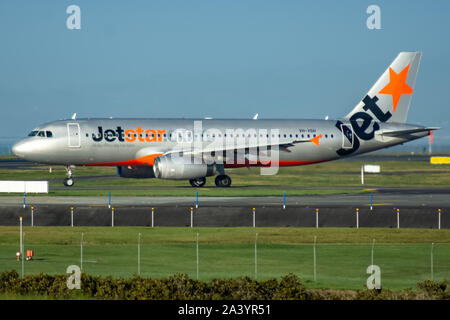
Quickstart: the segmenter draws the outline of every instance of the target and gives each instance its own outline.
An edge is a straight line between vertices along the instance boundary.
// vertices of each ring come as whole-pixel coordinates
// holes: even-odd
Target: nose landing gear
[[[66,187],[70,187],[74,185],[74,180],[72,176],[73,174],[72,170],[74,169],[74,166],[67,166],[66,169],[67,174],[67,178],[64,179],[64,182],[63,182]]]
[[[206,177],[201,177],[203,178],[198,178],[189,180],[190,183],[192,187],[203,187],[206,183]]]

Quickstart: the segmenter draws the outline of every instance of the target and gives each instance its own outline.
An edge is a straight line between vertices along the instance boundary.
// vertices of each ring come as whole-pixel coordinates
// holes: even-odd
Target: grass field
[[[141,276],[157,278],[184,272],[195,280],[197,271],[196,258],[196,236],[199,232],[199,279],[208,280],[215,278],[231,278],[243,276],[256,277],[260,280],[274,277],[278,278],[289,273],[297,274],[308,288],[351,289],[363,289],[367,279],[366,268],[371,264],[372,242],[375,238],[374,255],[374,264],[380,266],[382,287],[394,290],[414,287],[419,282],[431,278],[431,246],[433,242],[433,278],[438,281],[450,278],[450,230],[404,229],[344,229],[326,228],[320,229],[298,228],[191,228],[99,227],[25,227],[25,249],[33,249],[37,253],[33,261],[25,261],[25,274],[47,273],[52,274],[64,274],[69,265],[80,265],[81,237],[83,232],[83,271],[93,275],[120,277],[131,277],[138,272],[138,234],[141,233],[140,260]],[[21,263],[16,260],[15,255],[19,247],[19,227],[0,227],[0,271],[15,269],[21,274]],[[316,281],[314,281],[313,240],[317,236],[316,252],[317,256]],[[255,245],[256,233],[258,233],[256,267],[255,271]]]
[[[137,250],[138,234],[141,233],[140,262],[141,276],[158,278],[180,273],[184,273],[195,279],[197,275],[196,234],[199,233],[199,280],[245,276],[256,277],[261,280],[293,273],[299,276],[307,288],[352,289],[363,289],[367,279],[366,269],[371,264],[372,242],[375,238],[374,263],[380,267],[383,288],[395,290],[415,287],[418,282],[431,278],[432,271],[434,280],[450,279],[450,230],[401,229],[267,228],[203,228],[87,227],[25,227],[25,249],[33,249],[37,253],[34,260],[25,262],[25,274],[47,273],[54,274],[64,274],[68,265],[80,265],[80,240],[83,232],[83,271],[95,275],[130,278],[137,273]],[[381,166],[381,174],[365,175],[365,185],[361,186],[360,175],[361,161],[348,161],[344,160],[308,166],[280,168],[279,173],[273,176],[260,176],[258,168],[228,170],[234,185],[230,188],[215,188],[213,178],[208,178],[206,188],[192,189],[186,181],[167,181],[156,179],[126,179],[116,177],[116,168],[90,167],[77,167],[75,171],[76,185],[72,188],[62,188],[62,180],[65,176],[65,168],[53,166],[51,174],[47,165],[14,169],[0,169],[0,180],[50,180],[50,196],[107,196],[109,191],[114,196],[192,196],[196,190],[200,196],[280,196],[284,190],[287,196],[295,195],[343,193],[359,193],[382,187],[448,187],[450,183],[450,165],[435,166],[426,161],[370,161]],[[19,227],[0,227],[0,271],[15,269],[21,274],[21,263],[16,261],[15,255],[19,247]],[[317,236],[316,252],[317,256],[316,281],[314,281],[313,240]],[[258,233],[256,267],[255,271],[255,234]],[[431,252],[433,242],[433,271],[431,267]]]
[[[450,186],[450,165],[432,165],[427,161],[379,161],[375,159],[369,163],[381,165],[381,174],[366,174],[364,187],[361,183],[360,173],[362,161],[354,161],[343,160],[313,165],[279,168],[278,175],[266,176],[260,176],[260,168],[251,168],[231,169],[227,171],[233,181],[232,187],[217,189],[214,184],[214,177],[208,177],[206,187],[197,189],[200,196],[278,196],[284,191],[288,196],[318,194],[355,193],[365,192],[365,188],[422,186],[431,187]],[[19,169],[0,169],[0,180],[49,180],[50,186],[50,195],[59,196],[103,196],[110,191],[116,196],[126,196],[130,195],[145,196],[192,196],[194,190],[187,181],[177,181],[154,179],[130,179],[117,177],[116,167],[76,167],[75,172],[76,185],[71,188],[62,188],[62,181],[65,176],[65,169],[60,166],[52,167],[52,174],[47,166],[36,166]]]

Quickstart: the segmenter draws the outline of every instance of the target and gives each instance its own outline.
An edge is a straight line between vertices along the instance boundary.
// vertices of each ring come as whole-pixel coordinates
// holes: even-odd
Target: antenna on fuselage
[[[75,113],[73,114],[71,119],[74,120],[76,120],[76,117],[77,113]]]
[[[257,120],[258,119],[258,115],[260,114],[256,113],[253,117],[253,120]]]

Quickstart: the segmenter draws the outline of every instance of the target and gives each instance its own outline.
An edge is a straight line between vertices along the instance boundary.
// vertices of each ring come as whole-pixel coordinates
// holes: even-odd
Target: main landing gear
[[[230,187],[232,182],[231,178],[227,175],[223,174],[219,175],[215,178],[215,183],[217,187]],[[206,177],[201,177],[203,178],[198,178],[189,180],[190,183],[192,187],[203,187],[206,183]]]
[[[227,175],[224,174],[222,175],[223,174],[219,175],[215,178],[215,183],[217,187],[230,187],[232,182],[231,178]]]
[[[64,182],[63,182],[66,187],[70,187],[74,185],[74,180],[72,176],[73,174],[72,169],[75,167],[71,166],[67,166],[66,169],[67,174],[67,178],[64,179]]]
[[[206,181],[206,177],[201,177],[203,178],[198,178],[189,180],[190,183],[192,187],[203,187],[205,185]]]

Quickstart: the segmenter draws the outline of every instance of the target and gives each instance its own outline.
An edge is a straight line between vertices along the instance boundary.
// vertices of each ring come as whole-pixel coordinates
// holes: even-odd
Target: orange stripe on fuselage
[[[86,164],[85,166],[129,166],[127,165],[136,166],[152,166],[156,157],[163,155],[163,153],[159,153],[157,154],[153,154],[142,157],[135,159],[125,161],[115,162],[94,163],[90,164]]]
[[[299,161],[289,161],[283,160],[281,161],[273,161],[268,164],[263,164],[259,161],[256,163],[251,163],[248,161],[242,164],[232,163],[224,163],[224,168],[229,168],[252,167],[264,167],[275,166],[277,165],[281,167],[288,166],[296,166],[314,164],[320,163],[328,161],[328,160]],[[130,165],[135,166],[152,166],[156,157],[163,155],[162,153],[158,154],[154,154],[146,156],[131,160],[118,162],[113,162],[97,163],[87,164],[84,166],[126,166]]]

